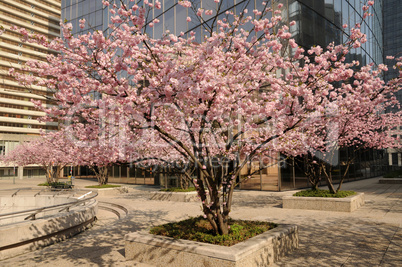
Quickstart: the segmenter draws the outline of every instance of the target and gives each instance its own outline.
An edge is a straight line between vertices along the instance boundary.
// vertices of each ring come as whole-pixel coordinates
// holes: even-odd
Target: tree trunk
[[[231,200],[228,200],[227,203],[220,203],[221,197],[222,192],[218,190],[219,186],[219,182],[215,179],[210,177],[204,177],[204,176],[200,169],[197,169],[197,175],[198,179],[193,182],[197,189],[198,194],[202,203],[202,206],[204,215],[209,222],[214,231],[215,235],[225,235],[229,233],[229,227],[228,223],[229,215],[229,205]],[[206,194],[210,195],[208,199]],[[208,193],[206,190],[207,187]]]
[[[99,185],[104,185],[108,183],[108,167],[106,166],[102,166],[104,167],[98,167],[99,174],[99,178],[98,179]]]
[[[178,177],[181,190],[182,189],[188,189],[189,187],[189,182],[187,178],[182,174],[178,174]]]
[[[61,177],[61,172],[63,171],[64,167],[61,167],[59,164],[56,168],[56,171],[54,173],[54,181],[57,182]]]
[[[314,163],[314,157],[309,154],[304,157],[304,162],[305,168],[304,173],[308,179],[311,185],[311,189],[314,190],[318,190],[318,186],[321,180],[322,166],[318,163]]]
[[[54,183],[53,174],[53,168],[52,166],[48,166],[47,168],[46,166],[46,179],[48,184],[52,183],[53,181]]]
[[[342,177],[339,184],[337,189],[336,192],[338,193],[340,190],[345,178],[346,178],[346,176],[348,173],[352,159],[349,159],[347,163],[347,166],[345,171],[342,175]]]
[[[213,228],[216,235],[226,235],[229,233],[228,216],[229,215],[226,215],[222,214],[220,208],[218,208],[214,210],[213,213],[209,212],[207,212],[207,219]],[[214,216],[215,213],[218,216]]]
[[[318,189],[318,183],[314,184],[313,184],[311,188],[312,190],[317,191]]]
[[[328,173],[325,167],[325,165],[323,165],[322,169],[327,183],[328,188],[331,194],[334,194],[338,191],[336,191],[332,181],[331,172],[331,168]],[[324,164],[326,163],[322,163]]]
[[[90,166],[90,167],[94,172],[97,179],[99,185],[104,185],[108,183],[108,166],[101,166],[103,167],[95,166]]]

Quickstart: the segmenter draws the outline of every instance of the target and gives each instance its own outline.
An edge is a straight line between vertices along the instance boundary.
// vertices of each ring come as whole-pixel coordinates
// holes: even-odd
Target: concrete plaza
[[[378,184],[379,177],[344,184],[343,189],[364,192],[366,201],[363,207],[351,213],[285,209],[281,208],[281,196],[290,195],[295,191],[279,192],[241,191],[235,192],[234,204],[231,216],[236,219],[262,220],[299,225],[300,247],[273,266],[402,266],[402,185]],[[129,232],[147,229],[153,225],[180,220],[192,216],[197,216],[201,214],[200,204],[196,202],[178,203],[149,200],[150,192],[156,188],[130,185],[128,193],[112,196],[101,196],[97,200],[119,204],[127,208],[129,212],[125,218],[118,220],[114,214],[101,210],[99,211],[97,224],[85,232],[65,241],[0,262],[1,266],[150,266],[145,264],[124,260],[124,235]],[[15,185],[12,180],[0,180],[0,189],[13,189],[33,187],[44,180],[35,179],[15,180]],[[77,189],[97,183],[92,180],[77,179],[75,182]]]

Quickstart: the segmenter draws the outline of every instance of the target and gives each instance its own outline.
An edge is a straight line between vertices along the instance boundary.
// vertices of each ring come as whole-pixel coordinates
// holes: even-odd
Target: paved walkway
[[[402,185],[384,185],[378,183],[378,178],[346,183],[342,188],[346,190],[350,189],[365,193],[366,205],[353,213],[281,209],[281,196],[293,194],[290,192],[241,191],[235,192],[235,201],[231,216],[236,219],[245,219],[273,221],[279,223],[292,223],[299,226],[300,247],[274,266],[402,266]],[[116,196],[98,197],[99,200],[116,203],[124,206],[129,209],[129,215],[123,219],[118,220],[109,213],[101,211],[99,215],[99,221],[93,228],[75,237],[39,250],[9,259],[0,262],[0,266],[137,266],[144,267],[150,265],[124,260],[124,235],[129,232],[149,228],[150,226],[200,215],[201,211],[199,203],[178,203],[153,201],[149,200],[149,188],[140,186],[133,186],[128,193]],[[0,189],[8,189],[34,186],[42,181],[35,179],[17,180],[15,185],[12,180],[0,180]],[[97,184],[93,180],[77,180],[75,184],[79,188],[89,184]]]

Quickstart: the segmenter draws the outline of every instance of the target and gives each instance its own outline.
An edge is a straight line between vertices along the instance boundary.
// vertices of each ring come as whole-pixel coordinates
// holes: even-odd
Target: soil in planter
[[[323,190],[317,189],[319,190],[306,190],[300,191],[294,194],[293,196],[308,197],[327,197],[340,198],[344,198],[353,195],[357,194],[356,193],[355,191],[340,191],[337,193],[333,194],[328,190]]]
[[[195,187],[190,187],[186,189],[178,188],[179,187],[174,187],[172,188],[162,189],[159,191],[170,192],[194,192],[196,191]]]
[[[273,223],[257,221],[229,220],[230,230],[228,235],[215,235],[211,226],[207,220],[200,216],[201,217],[192,218],[178,222],[165,224],[163,225],[153,227],[150,231],[151,234],[166,236],[175,238],[176,239],[183,239],[226,246],[231,246],[267,231],[276,227],[277,225]]]

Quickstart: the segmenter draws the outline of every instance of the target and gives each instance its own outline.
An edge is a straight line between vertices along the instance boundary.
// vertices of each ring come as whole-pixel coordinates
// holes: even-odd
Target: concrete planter
[[[291,225],[281,225],[273,229],[243,242],[229,247],[222,246],[186,240],[178,240],[168,237],[153,235],[146,232],[136,232],[125,235],[125,254],[127,260],[133,260],[157,266],[169,266],[192,267],[217,266],[221,267],[268,266],[277,261],[282,256],[298,247],[298,231],[297,226]]]
[[[185,202],[199,201],[199,198],[197,197],[197,193],[196,191],[190,192],[173,192],[155,191],[157,192],[152,192],[151,195],[150,199],[153,200],[166,201]]]
[[[351,212],[355,210],[364,205],[364,193],[358,193],[355,195],[349,196],[345,198],[339,198],[317,197],[307,197],[285,196],[283,198],[283,208],[292,209],[320,210],[328,211]]]
[[[402,178],[380,178],[379,181],[380,184],[402,184]]]
[[[23,220],[20,222],[9,223],[0,227],[0,260],[5,259],[37,249],[65,239],[83,231],[92,225],[95,219],[98,207],[98,202],[94,199],[84,206],[81,205],[71,208],[70,211],[59,212],[55,209],[55,214],[44,214],[43,217],[33,220]],[[24,215],[26,218],[27,214]]]
[[[87,188],[85,189],[90,190],[98,193],[98,196],[110,196],[117,195],[129,192],[127,187],[115,187],[113,188]]]

